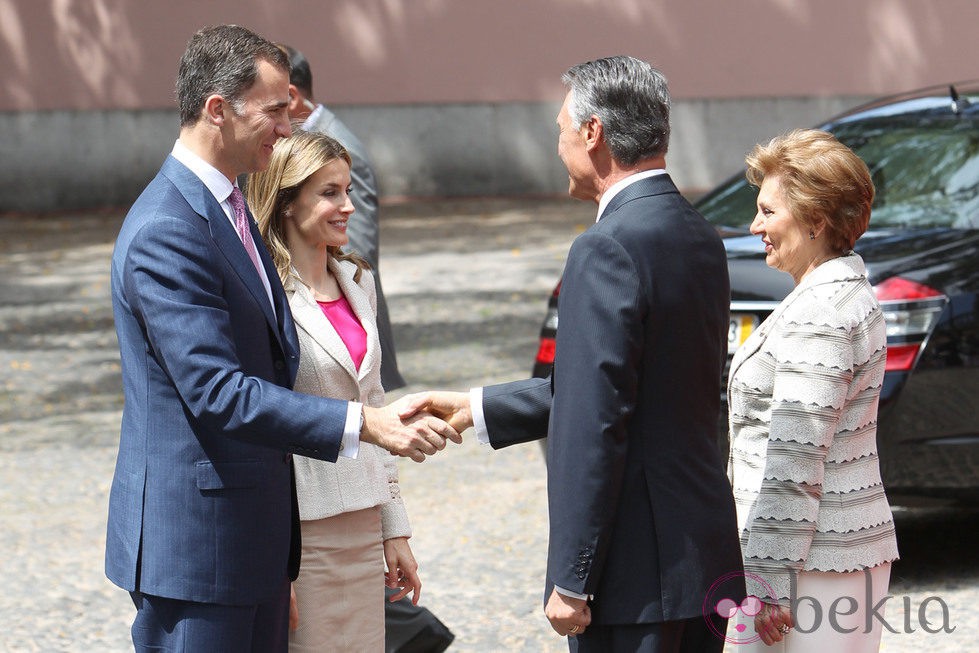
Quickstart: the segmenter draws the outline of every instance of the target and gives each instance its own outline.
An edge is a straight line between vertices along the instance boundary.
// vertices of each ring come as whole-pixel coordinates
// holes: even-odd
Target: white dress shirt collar
[[[313,110],[304,121],[302,125],[302,130],[309,131],[314,126],[315,126],[321,115],[324,109],[324,105],[320,104],[317,104]]]
[[[223,205],[227,202],[234,186],[224,174],[188,148],[178,139],[173,148],[171,154],[174,158],[191,170],[204,184],[216,199]],[[231,217],[228,206],[224,211]]]
[[[633,174],[620,180],[607,189],[600,199],[596,221],[597,223],[612,198],[628,186],[643,179],[666,173],[665,169],[660,168],[643,171]]]
[[[193,172],[218,201],[224,213],[235,231],[239,235],[234,212],[229,199],[235,185],[225,175],[188,148],[178,139],[170,153],[173,157]],[[275,311],[275,304],[268,275],[264,267],[260,265],[257,269],[266,292],[274,315]]]

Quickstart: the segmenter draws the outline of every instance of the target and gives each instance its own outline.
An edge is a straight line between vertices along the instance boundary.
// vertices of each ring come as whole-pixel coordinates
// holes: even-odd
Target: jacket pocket
[[[257,487],[264,475],[264,465],[257,461],[221,462],[201,461],[196,463],[197,487],[202,490],[241,489]]]

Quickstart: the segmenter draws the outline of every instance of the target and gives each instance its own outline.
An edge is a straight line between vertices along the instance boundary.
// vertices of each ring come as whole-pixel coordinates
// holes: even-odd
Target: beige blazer
[[[296,277],[290,277],[284,284],[297,329],[300,346],[300,363],[294,389],[301,393],[361,402],[374,407],[383,405],[384,393],[380,379],[380,349],[376,324],[376,297],[373,276],[368,273],[361,274],[360,284],[353,282],[356,265],[331,259],[328,265],[343,293],[367,333],[367,351],[358,373],[344,343],[313,297],[311,290]],[[383,539],[411,536],[411,531],[399,487],[395,456],[374,445],[362,442],[356,459],[339,457],[335,464],[300,456],[294,456],[300,516],[301,520],[312,520],[381,505]]]
[[[812,270],[734,354],[730,369],[728,393],[731,442],[729,471],[736,502],[748,591],[759,597],[787,601],[793,574],[802,571],[858,571],[898,558],[893,520],[879,473],[876,442],[877,410],[885,368],[886,340],[884,317],[867,278],[862,258],[852,253],[824,263]]]

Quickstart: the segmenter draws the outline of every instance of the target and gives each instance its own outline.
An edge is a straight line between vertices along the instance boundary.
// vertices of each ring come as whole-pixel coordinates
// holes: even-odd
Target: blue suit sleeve
[[[130,240],[122,271],[125,297],[143,332],[149,355],[170,381],[149,386],[173,388],[194,422],[211,432],[308,456],[333,461],[338,455],[346,413],[346,402],[312,397],[293,392],[282,385],[291,385],[284,358],[290,353],[281,350],[258,306],[242,293],[232,297],[227,269],[215,258],[223,256],[210,238],[187,221],[176,218],[160,218],[148,222]]]

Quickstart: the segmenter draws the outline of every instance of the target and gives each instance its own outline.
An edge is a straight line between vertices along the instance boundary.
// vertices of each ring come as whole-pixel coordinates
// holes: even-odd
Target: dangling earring
[[[815,236],[816,237],[813,231],[811,229],[809,233],[810,240],[815,240]]]

